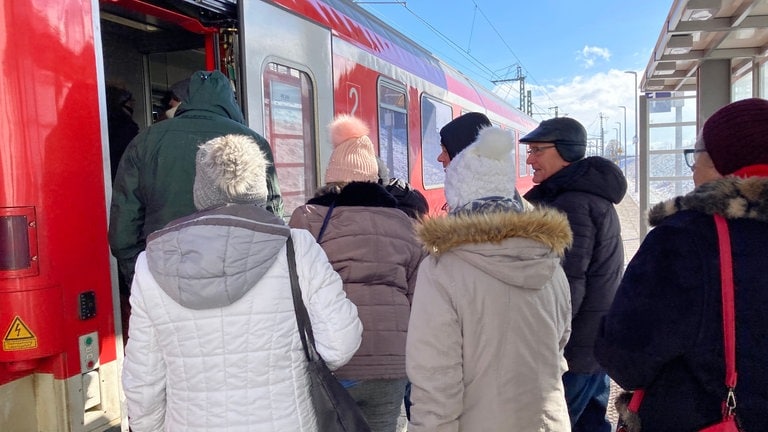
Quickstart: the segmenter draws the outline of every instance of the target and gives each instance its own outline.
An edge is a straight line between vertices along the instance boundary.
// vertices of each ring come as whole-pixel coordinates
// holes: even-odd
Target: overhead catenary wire
[[[545,106],[558,105],[546,91],[546,87],[538,83],[523,64],[514,51],[475,0],[470,0],[474,7],[474,11],[467,49],[462,48],[459,44],[438,29],[428,20],[409,7],[406,2],[401,1],[385,2],[377,2],[381,4],[394,4],[402,7],[449,46],[457,52],[476,69],[476,72],[490,83],[496,80],[501,80],[508,77],[500,75],[489,67],[481,60],[471,54],[471,45],[474,34],[474,30],[477,11],[488,24],[506,49],[523,69],[535,86],[536,93],[544,96],[549,103]],[[537,115],[543,118],[542,112],[547,110],[538,103],[533,103],[532,115]],[[508,98],[513,86],[507,85],[507,95],[498,94],[503,97]],[[453,61],[457,64],[462,63],[445,54],[446,60]],[[398,28],[401,33],[408,35],[408,31]],[[374,3],[361,1],[358,4]],[[505,85],[501,85],[498,89],[503,90]],[[521,99],[527,96],[518,94]],[[389,24],[397,28],[396,24]],[[411,36],[412,39],[417,40],[417,38]]]

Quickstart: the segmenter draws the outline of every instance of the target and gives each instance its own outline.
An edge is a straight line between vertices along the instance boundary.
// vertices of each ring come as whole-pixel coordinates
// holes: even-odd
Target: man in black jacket
[[[538,184],[523,196],[532,203],[554,207],[566,213],[574,236],[573,246],[566,252],[563,266],[570,285],[572,301],[572,333],[564,352],[570,368],[563,377],[567,402],[573,431],[609,432],[612,427],[605,417],[610,389],[608,377],[594,358],[593,349],[601,319],[609,309],[622,275],[624,257],[619,218],[614,207],[624,197],[627,187],[626,179],[616,165],[602,157],[585,157],[587,133],[583,126],[574,119],[563,117],[544,121],[534,130],[519,140],[529,146],[527,161],[534,170],[533,182]]]

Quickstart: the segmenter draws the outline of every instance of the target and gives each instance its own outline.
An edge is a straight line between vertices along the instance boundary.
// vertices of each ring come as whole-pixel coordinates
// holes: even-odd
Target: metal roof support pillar
[[[716,60],[705,60],[701,62],[697,72],[697,105],[698,109],[697,116],[697,126],[699,130],[702,127],[705,120],[718,109],[726,105],[731,102],[731,59],[718,59]]]
[[[759,59],[753,56],[752,61],[752,97],[761,97],[764,93],[765,89],[763,89],[762,80],[762,71],[765,65],[760,63]]]

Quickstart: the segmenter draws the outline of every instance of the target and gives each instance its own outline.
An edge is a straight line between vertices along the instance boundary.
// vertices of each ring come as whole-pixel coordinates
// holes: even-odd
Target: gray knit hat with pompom
[[[269,164],[254,138],[244,135],[228,135],[210,140],[199,147],[196,159],[196,174],[193,189],[194,204],[198,210],[208,209],[230,203],[265,206],[268,194],[266,175],[266,170]]]

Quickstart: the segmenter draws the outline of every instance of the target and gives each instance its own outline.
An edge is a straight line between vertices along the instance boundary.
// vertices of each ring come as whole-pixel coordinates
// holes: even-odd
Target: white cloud
[[[606,48],[585,45],[583,49],[577,53],[577,59],[581,60],[584,68],[588,69],[594,66],[597,60],[601,59],[605,60],[609,60],[611,56],[610,50]]]
[[[555,116],[555,105],[558,115],[571,117],[584,124],[590,138],[599,138],[601,131],[601,123],[600,114],[602,113],[602,130],[606,141],[613,139],[616,135],[612,128],[618,128],[617,122],[621,122],[620,141],[624,142],[624,110],[618,106],[626,106],[626,134],[629,153],[633,154],[632,141],[635,131],[635,99],[637,92],[633,75],[626,73],[622,70],[612,69],[590,75],[576,76],[565,82],[559,81],[555,83],[541,86],[531,85],[527,87],[531,91],[534,104],[534,119],[543,120]],[[508,89],[499,86],[495,92],[517,106],[517,93],[508,94]],[[637,71],[639,77],[643,71]]]

